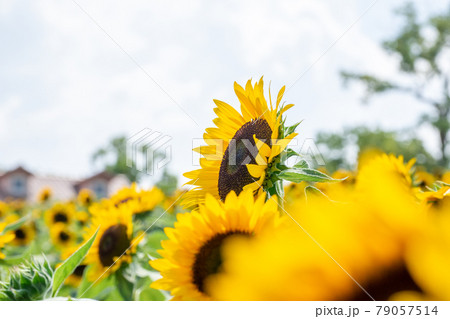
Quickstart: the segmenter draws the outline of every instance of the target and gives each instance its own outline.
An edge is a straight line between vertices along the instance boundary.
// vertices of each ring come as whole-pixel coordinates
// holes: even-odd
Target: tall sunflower
[[[223,201],[232,190],[238,195],[245,188],[255,191],[272,188],[271,173],[276,169],[275,164],[279,163],[281,154],[288,144],[297,134],[293,132],[298,124],[288,128],[284,126],[283,113],[294,105],[281,106],[285,86],[279,91],[275,105],[272,104],[269,90],[269,104],[264,95],[263,78],[254,84],[249,80],[244,88],[235,82],[234,89],[240,103],[241,113],[225,102],[214,100],[216,107],[214,111],[218,117],[213,120],[216,127],[206,129],[204,140],[208,145],[193,149],[204,157],[200,160],[201,168],[184,174],[190,180],[187,184],[195,185],[195,188],[186,194],[182,204],[187,208],[193,207],[204,201],[205,195],[208,193]]]
[[[278,226],[279,218],[276,202],[272,201],[265,202],[264,196],[260,196],[255,200],[251,191],[245,191],[237,197],[233,190],[227,196],[225,202],[220,202],[208,193],[204,203],[200,205],[199,211],[183,214],[178,214],[178,219],[173,228],[166,228],[165,232],[169,239],[162,242],[163,249],[158,251],[163,258],[149,262],[151,266],[161,272],[162,278],[152,283],[151,287],[170,291],[173,296],[173,300],[209,300],[209,279],[222,270],[222,245],[234,237],[253,237],[263,232],[268,231]]]
[[[136,251],[137,239],[133,239],[133,233],[132,212],[123,206],[117,207],[112,206],[106,207],[97,206],[91,208],[92,217],[91,222],[84,235],[84,241],[88,240],[95,232],[99,228],[97,236],[85,260],[86,264],[90,265],[88,276],[89,280],[93,281],[100,277],[105,271],[109,274],[113,273],[121,267],[122,263],[131,263],[132,254]]]

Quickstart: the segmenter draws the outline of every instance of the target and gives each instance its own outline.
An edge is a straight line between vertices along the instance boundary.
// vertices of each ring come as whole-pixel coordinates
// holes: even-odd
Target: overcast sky
[[[130,136],[144,128],[150,128],[171,136],[173,153],[172,170],[179,173],[192,169],[192,138],[201,138],[205,128],[212,126],[214,97],[237,106],[233,90],[233,82],[245,83],[248,78],[259,79],[263,74],[267,85],[270,80],[273,92],[285,84],[289,87],[284,100],[297,106],[288,112],[289,123],[304,120],[298,130],[300,142],[315,135],[319,130],[336,131],[350,125],[364,124],[390,129],[410,127],[427,107],[403,96],[389,95],[374,99],[368,107],[360,104],[361,88],[354,86],[344,90],[338,72],[343,69],[365,71],[386,77],[398,77],[395,60],[380,48],[379,41],[394,36],[402,21],[391,12],[406,2],[399,0],[358,0],[328,1],[324,0],[254,1],[92,1],[85,0],[23,1],[1,0],[0,8],[0,168],[7,169],[21,164],[37,173],[79,177],[95,172],[89,156],[112,137],[122,134]],[[416,0],[421,16],[448,8],[449,1]],[[432,152],[436,149],[436,138],[425,128],[419,132]]]

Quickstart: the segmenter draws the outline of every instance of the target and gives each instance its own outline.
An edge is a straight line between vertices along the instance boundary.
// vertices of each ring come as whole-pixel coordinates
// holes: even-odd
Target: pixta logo
[[[140,172],[144,172],[149,175],[153,175],[169,163],[172,158],[172,150],[170,142],[172,137],[149,128],[145,128],[127,139],[126,148],[126,165],[131,168],[134,168]]]

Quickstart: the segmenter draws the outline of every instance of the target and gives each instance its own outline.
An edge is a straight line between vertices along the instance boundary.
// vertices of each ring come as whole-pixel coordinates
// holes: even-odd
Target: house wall
[[[97,178],[80,184],[80,190],[83,189],[88,189],[94,192],[97,198],[103,198],[108,196],[108,182],[106,179],[102,178]]]
[[[119,190],[125,187],[129,187],[131,183],[130,182],[128,178],[124,175],[121,174],[114,177],[110,180],[108,190],[108,196],[110,196],[114,194]]]
[[[17,172],[4,177],[0,181],[0,186],[3,192],[8,196],[19,198],[26,198],[28,193],[28,179],[29,175],[21,172]]]

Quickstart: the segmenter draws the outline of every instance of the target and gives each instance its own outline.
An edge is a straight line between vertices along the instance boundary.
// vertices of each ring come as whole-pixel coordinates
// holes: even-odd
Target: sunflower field
[[[234,90],[239,102],[236,108],[216,99],[214,126],[204,131],[204,145],[193,150],[201,154],[200,169],[184,173],[189,182],[169,196],[156,187],[145,189],[133,184],[108,198],[97,199],[88,189],[81,190],[76,198],[66,202],[54,201],[51,188],[42,189],[38,203],[9,200],[0,202],[0,300],[211,300],[450,300],[450,173],[431,174],[402,157],[371,150],[362,154],[354,171],[339,170],[331,174],[307,161],[288,145],[301,131],[301,124],[288,116],[292,104],[283,102],[284,87],[273,95],[262,79],[256,82],[248,81],[244,86],[234,83]]]

